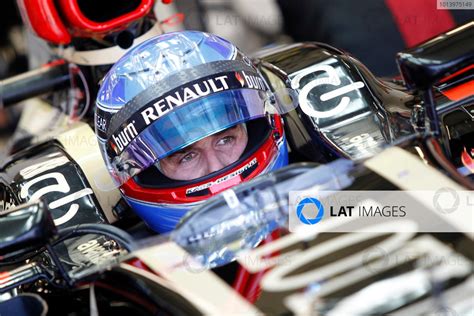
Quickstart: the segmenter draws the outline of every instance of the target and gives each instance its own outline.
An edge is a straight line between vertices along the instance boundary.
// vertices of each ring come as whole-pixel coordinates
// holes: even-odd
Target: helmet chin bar
[[[74,64],[86,66],[95,66],[113,64],[128,51],[117,45],[107,48],[85,51],[78,51],[73,47],[64,48],[63,46],[53,48],[53,52],[60,57]],[[163,33],[160,22],[156,22],[155,25],[142,35],[134,39],[133,45],[129,49],[149,39]]]

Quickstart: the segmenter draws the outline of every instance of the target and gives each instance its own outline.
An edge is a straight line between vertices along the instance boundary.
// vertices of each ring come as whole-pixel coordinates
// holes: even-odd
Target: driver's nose
[[[226,166],[224,161],[220,159],[220,156],[218,152],[212,148],[210,148],[205,151],[205,155],[207,164],[207,174],[217,171],[225,167]]]

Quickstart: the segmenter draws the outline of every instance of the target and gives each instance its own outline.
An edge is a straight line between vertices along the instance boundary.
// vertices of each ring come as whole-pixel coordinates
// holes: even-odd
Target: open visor
[[[232,126],[265,116],[273,106],[275,102],[270,94],[261,90],[245,89],[239,89],[218,93],[175,108],[165,115],[158,118],[137,135],[133,135],[136,130],[132,127],[124,129],[117,137],[113,135],[108,139],[107,146],[108,155],[113,158],[109,166],[118,185],[122,184],[159,160],[191,144],[208,136],[224,130]],[[142,116],[146,116],[149,121],[157,109],[151,107],[141,111]]]

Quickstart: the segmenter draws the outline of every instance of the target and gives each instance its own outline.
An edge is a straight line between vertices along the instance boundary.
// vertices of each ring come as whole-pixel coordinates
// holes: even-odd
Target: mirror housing
[[[29,253],[46,245],[52,241],[57,236],[57,229],[51,216],[45,205],[41,202],[35,202],[18,206],[7,211],[0,215],[0,261]]]
[[[470,22],[452,30],[437,36],[413,48],[398,53],[397,58],[398,65],[403,78],[408,88],[415,89],[425,90],[438,83],[444,78],[470,66],[474,63],[474,22]]]

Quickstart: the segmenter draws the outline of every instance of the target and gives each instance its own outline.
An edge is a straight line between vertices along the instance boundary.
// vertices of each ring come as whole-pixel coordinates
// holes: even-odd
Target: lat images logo
[[[303,223],[307,225],[312,225],[316,224],[321,221],[324,215],[324,207],[322,203],[318,199],[309,197],[303,199],[297,204],[296,211],[297,216],[299,220]],[[310,212],[317,215],[314,218],[305,216],[303,212],[304,208],[312,210]]]

